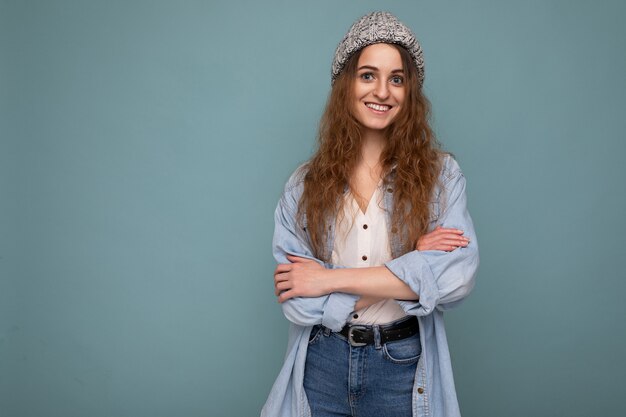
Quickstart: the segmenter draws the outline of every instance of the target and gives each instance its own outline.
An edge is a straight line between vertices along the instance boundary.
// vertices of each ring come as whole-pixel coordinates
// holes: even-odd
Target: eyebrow
[[[359,71],[365,69],[369,69],[374,71],[378,71],[380,70],[376,67],[368,65],[364,65],[356,69]],[[390,72],[392,73],[402,73],[404,72],[403,69],[395,69]]]

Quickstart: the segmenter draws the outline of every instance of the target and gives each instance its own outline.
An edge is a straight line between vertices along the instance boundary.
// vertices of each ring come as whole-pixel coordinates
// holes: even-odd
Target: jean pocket
[[[413,364],[417,362],[421,355],[422,349],[420,341],[419,333],[401,340],[389,342],[383,345],[383,357],[390,362],[397,364]]]
[[[320,335],[322,332],[322,326],[320,325],[314,325],[309,336],[308,344],[311,345],[315,343],[319,340]]]

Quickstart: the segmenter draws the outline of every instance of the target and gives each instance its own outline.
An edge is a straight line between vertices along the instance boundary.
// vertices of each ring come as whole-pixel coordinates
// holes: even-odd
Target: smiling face
[[[390,125],[399,113],[406,94],[405,77],[401,55],[395,47],[388,44],[381,43],[368,46],[362,50],[358,60],[356,76],[353,83],[354,116],[364,128],[366,133],[378,133]]]

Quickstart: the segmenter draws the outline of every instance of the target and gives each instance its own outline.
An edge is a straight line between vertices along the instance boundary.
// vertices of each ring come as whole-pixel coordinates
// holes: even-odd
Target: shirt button
[[[368,227],[367,223],[366,225],[365,223],[363,226],[363,229],[367,229]]]
[[[363,255],[362,258],[363,261],[365,261],[369,258],[365,255]]]
[[[358,314],[354,314],[353,317],[354,319],[358,319],[359,315],[358,317]]]
[[[424,389],[421,387],[420,386],[417,390],[417,391],[419,394],[423,394],[424,393]]]
[[[387,190],[386,191],[390,193],[394,192],[393,191],[393,189],[391,188],[387,188]]]

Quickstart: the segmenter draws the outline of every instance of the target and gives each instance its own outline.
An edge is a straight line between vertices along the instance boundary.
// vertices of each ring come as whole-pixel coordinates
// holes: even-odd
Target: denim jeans
[[[421,353],[421,347],[419,334],[397,341],[380,344],[380,338],[376,337],[376,343],[363,346],[351,346],[345,337],[317,324],[311,332],[306,359],[304,377],[304,387],[311,409],[312,417],[412,417],[412,393],[417,363]],[[378,335],[378,326],[373,326],[375,331]]]

